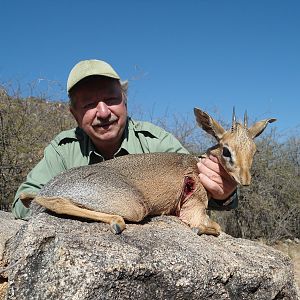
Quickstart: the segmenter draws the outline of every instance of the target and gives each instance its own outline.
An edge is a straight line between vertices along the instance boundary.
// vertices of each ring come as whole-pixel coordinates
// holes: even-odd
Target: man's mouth
[[[99,125],[99,127],[100,127],[104,129],[108,129],[110,126],[111,125],[115,122],[109,122],[111,123],[107,123]]]
[[[117,119],[112,120],[107,122],[97,122],[97,123],[92,125],[93,127],[102,128],[106,130],[110,128],[109,127],[117,122]]]

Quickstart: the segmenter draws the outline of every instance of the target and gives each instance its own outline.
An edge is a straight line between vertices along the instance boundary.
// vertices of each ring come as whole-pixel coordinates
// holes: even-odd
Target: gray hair
[[[126,106],[127,106],[128,92],[128,80],[124,80],[126,81],[120,81],[122,96],[124,100]]]

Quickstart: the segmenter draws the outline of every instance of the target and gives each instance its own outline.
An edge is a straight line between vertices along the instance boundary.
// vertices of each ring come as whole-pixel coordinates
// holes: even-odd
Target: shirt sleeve
[[[21,193],[25,193],[36,194],[41,188],[44,185],[51,179],[66,169],[63,160],[61,156],[57,150],[57,146],[53,140],[44,150],[44,156],[40,162],[35,166],[27,176],[26,181],[22,183],[16,193],[12,208],[12,212],[16,218],[24,219],[28,219],[30,216],[30,209],[25,207],[19,198]]]

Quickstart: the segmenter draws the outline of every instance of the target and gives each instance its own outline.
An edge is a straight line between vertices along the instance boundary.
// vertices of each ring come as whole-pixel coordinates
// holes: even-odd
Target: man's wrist
[[[238,204],[238,190],[236,189],[228,198],[223,200],[219,200],[211,198],[209,201],[208,205],[208,209],[217,210],[229,210],[237,208]]]

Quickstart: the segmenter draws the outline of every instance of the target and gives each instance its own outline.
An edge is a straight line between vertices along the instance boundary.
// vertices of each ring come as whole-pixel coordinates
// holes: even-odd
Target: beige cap
[[[67,82],[67,92],[69,93],[70,89],[76,84],[83,79],[89,76],[95,75],[99,75],[109,77],[120,80],[119,76],[111,66],[107,63],[103,61],[99,60],[83,60],[85,61],[81,61],[74,66],[69,75]]]

